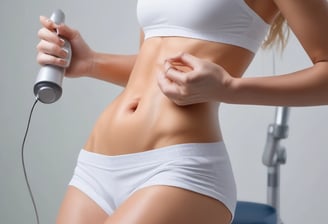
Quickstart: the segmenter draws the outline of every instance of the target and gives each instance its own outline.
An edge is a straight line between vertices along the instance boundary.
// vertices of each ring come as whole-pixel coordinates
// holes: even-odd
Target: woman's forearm
[[[328,105],[328,62],[326,61],[316,63],[313,67],[292,73],[288,74],[268,77],[258,77],[236,78],[231,83],[231,93],[227,103],[263,105],[284,106],[303,106]]]
[[[91,70],[87,76],[90,77],[109,82],[122,86],[125,86],[128,80],[136,59],[136,55],[119,55],[109,54],[94,52],[93,55],[93,64]]]

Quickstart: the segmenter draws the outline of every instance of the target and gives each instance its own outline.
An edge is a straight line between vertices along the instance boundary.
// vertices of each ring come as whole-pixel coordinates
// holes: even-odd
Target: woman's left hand
[[[224,102],[229,95],[230,91],[231,83],[233,79],[225,69],[218,65],[209,61],[203,60],[186,53],[180,53],[179,55],[165,60],[164,69],[158,75],[158,84],[163,94],[176,104],[182,106],[212,101],[217,101]]]

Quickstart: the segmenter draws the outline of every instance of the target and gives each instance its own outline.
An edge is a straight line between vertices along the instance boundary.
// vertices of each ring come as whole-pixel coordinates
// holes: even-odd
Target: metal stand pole
[[[287,122],[289,114],[289,107],[277,107],[275,115],[275,123],[269,125],[267,134],[267,138],[265,148],[262,159],[263,164],[268,167],[267,186],[267,203],[276,209],[277,215],[278,224],[282,224],[280,216],[280,165],[285,164],[287,156],[286,155],[286,149],[280,145],[280,140],[287,138],[288,134],[288,127]]]

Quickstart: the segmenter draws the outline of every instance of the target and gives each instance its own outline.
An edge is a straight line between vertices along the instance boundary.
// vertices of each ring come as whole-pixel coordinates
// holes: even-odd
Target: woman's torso
[[[169,145],[190,142],[210,142],[222,140],[218,120],[218,109],[219,103],[214,102],[210,102],[185,106],[179,106],[170,101],[161,91],[157,83],[156,75],[163,70],[164,59],[175,55],[179,52],[184,52],[189,53],[197,57],[211,61],[218,64],[227,70],[232,76],[240,77],[244,72],[254,56],[252,52],[243,48],[226,44],[190,38],[176,37],[154,37],[146,39],[141,47],[134,67],[131,73],[130,78],[125,88],[119,96],[106,108],[97,121],[88,141],[85,146],[86,150],[109,155],[115,155],[133,153],[157,148]],[[267,14],[268,21],[272,15]]]

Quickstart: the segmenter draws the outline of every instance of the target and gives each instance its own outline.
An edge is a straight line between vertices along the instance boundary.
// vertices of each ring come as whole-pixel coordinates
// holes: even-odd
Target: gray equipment
[[[286,149],[281,144],[281,140],[287,138],[288,134],[288,125],[287,123],[289,115],[289,107],[276,107],[275,118],[275,122],[269,125],[268,129],[266,142],[262,159],[263,164],[267,167],[267,204],[265,204],[250,202],[238,201],[234,220],[232,224],[281,224],[283,223],[280,216],[280,166],[286,163]]]

